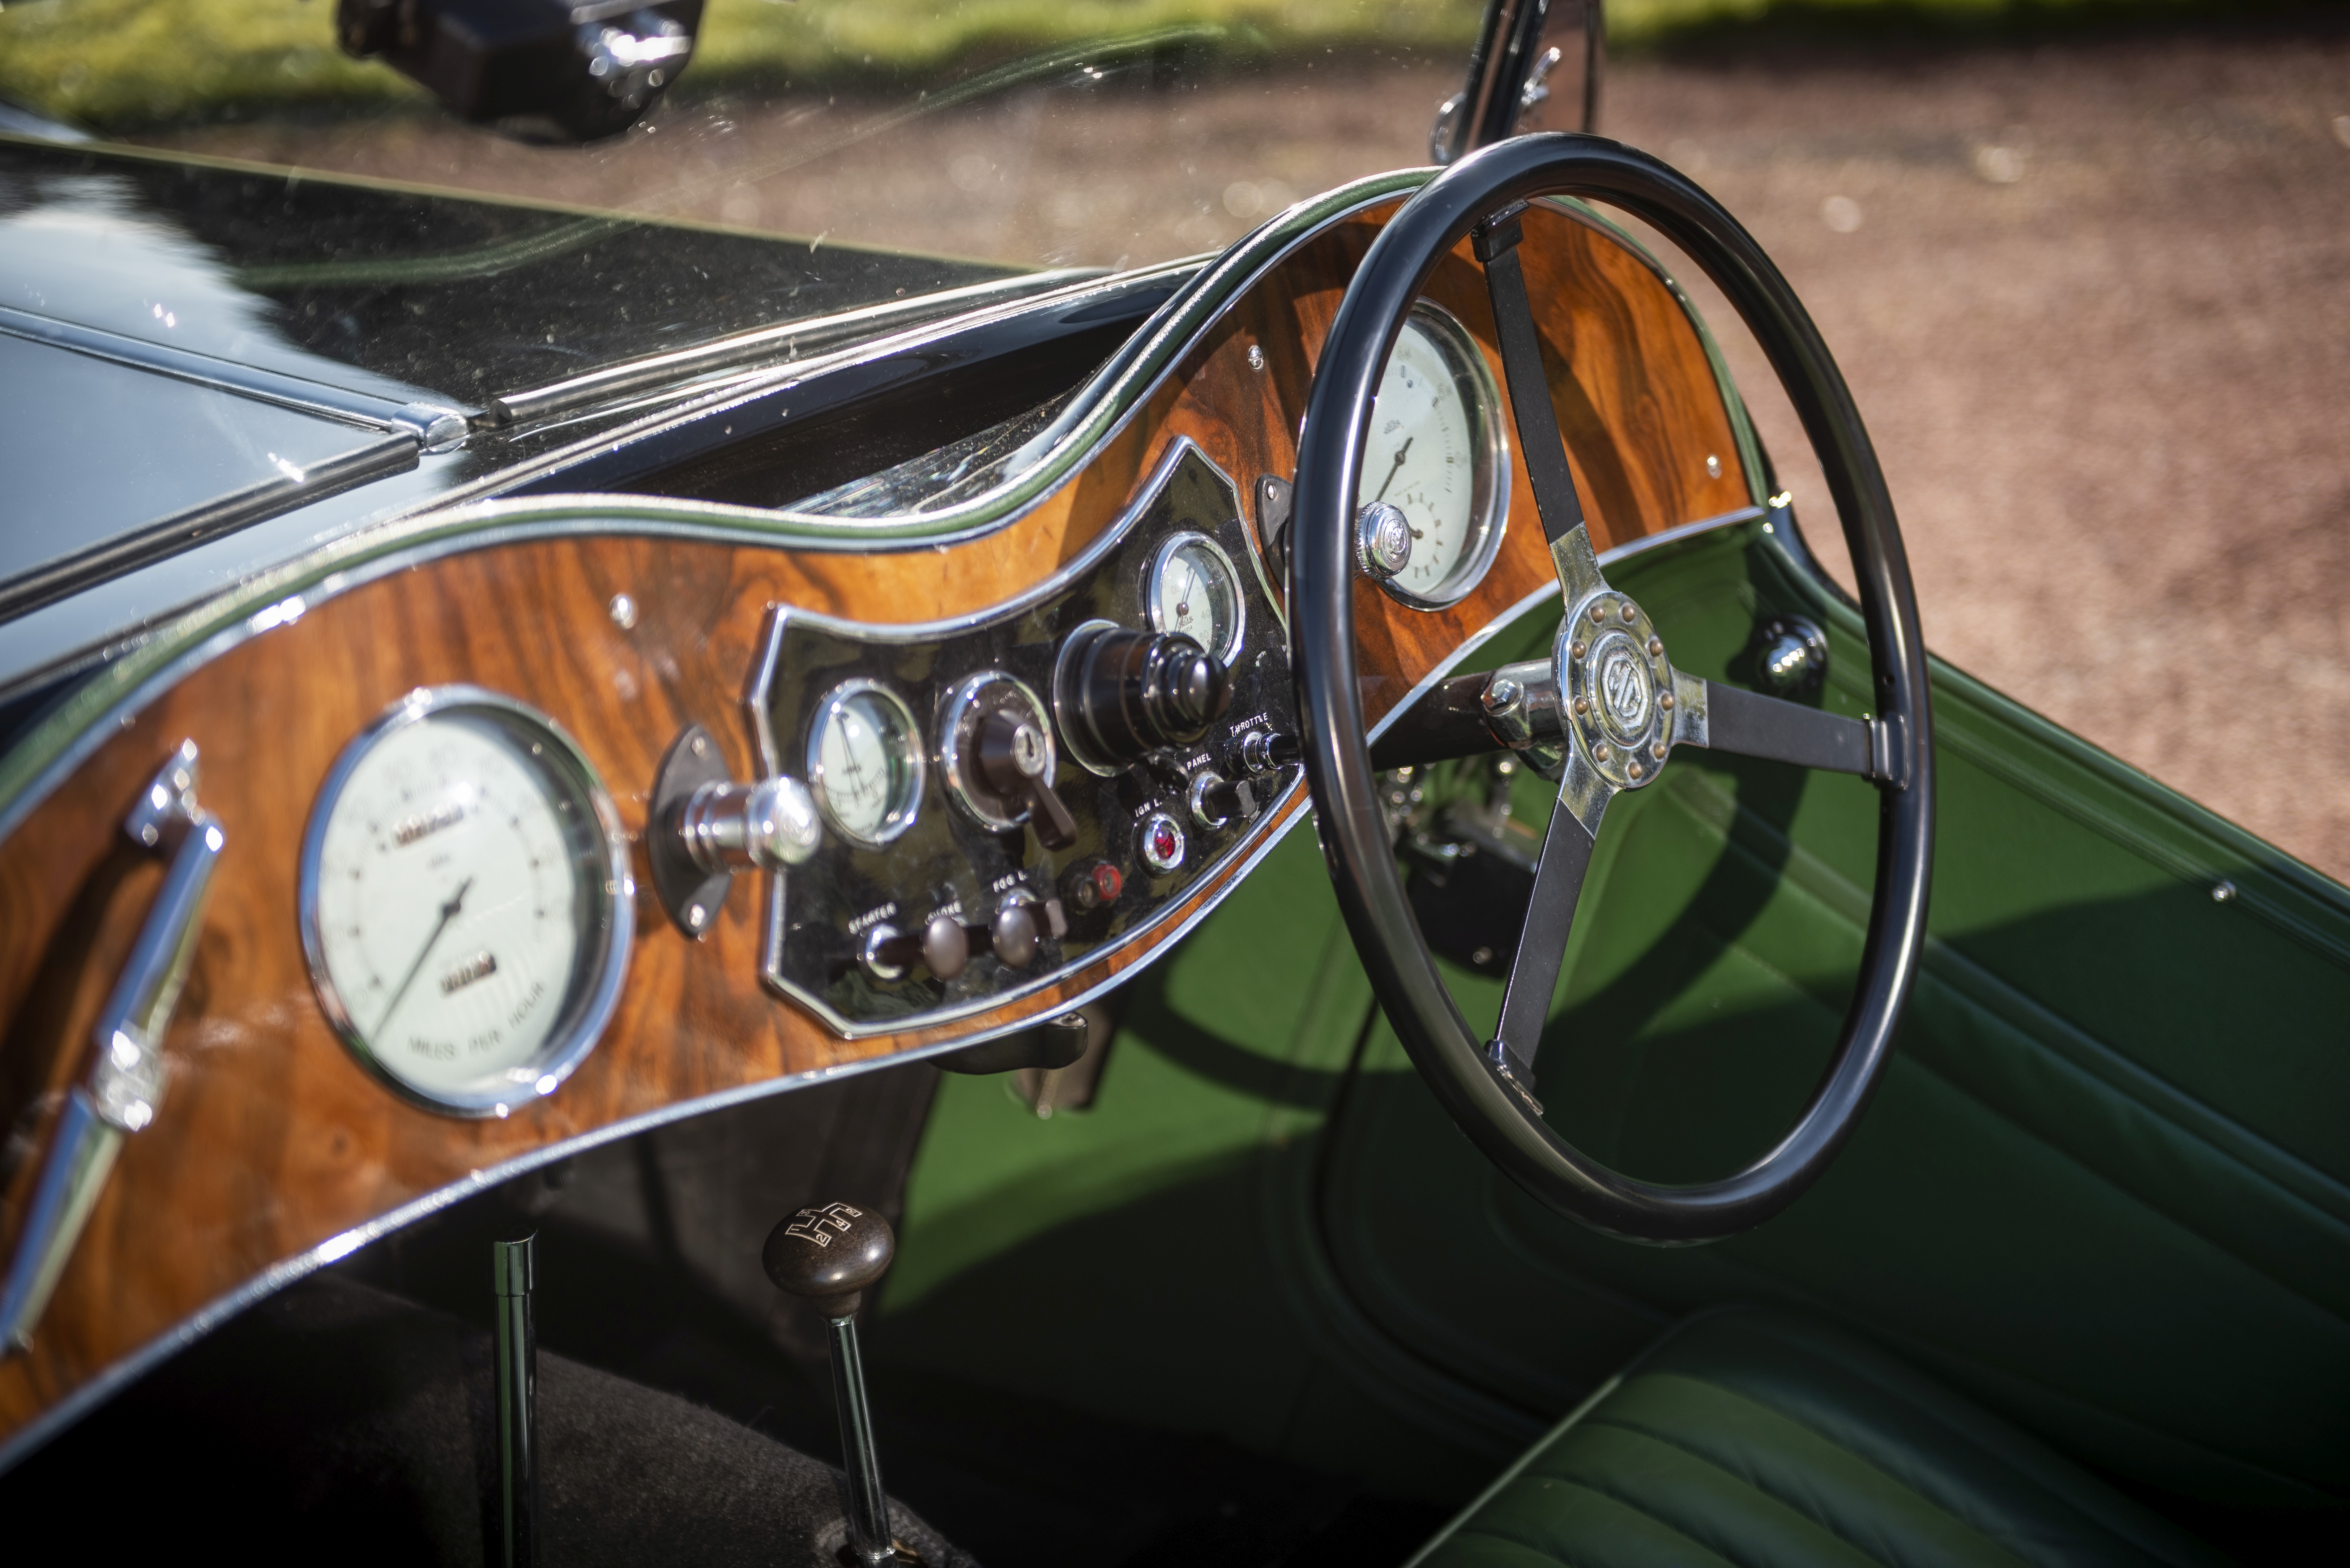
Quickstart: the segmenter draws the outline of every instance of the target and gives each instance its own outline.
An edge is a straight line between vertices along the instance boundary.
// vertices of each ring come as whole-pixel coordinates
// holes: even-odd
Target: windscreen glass
[[[1167,0],[1056,5],[1024,0],[709,0],[686,66],[635,125],[583,146],[529,116],[467,121],[406,74],[340,47],[335,0],[48,0],[0,12],[0,224],[117,230],[253,304],[234,312],[240,330],[470,403],[644,354],[1042,270],[1131,267],[1219,249],[1294,201],[1364,174],[1422,163],[1437,106],[1459,87],[1481,13],[1470,0]],[[30,287],[113,330],[158,331],[149,289],[96,302],[69,276],[25,281],[7,303],[37,310]],[[75,159],[25,140],[89,136]],[[153,151],[219,161],[203,169],[136,157]]]

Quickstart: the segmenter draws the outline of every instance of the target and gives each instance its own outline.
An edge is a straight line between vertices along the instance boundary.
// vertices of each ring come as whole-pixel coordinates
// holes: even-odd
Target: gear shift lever
[[[864,1293],[878,1284],[894,1259],[894,1237],[889,1223],[877,1213],[836,1202],[802,1209],[774,1228],[763,1249],[763,1264],[771,1281],[783,1292],[812,1301],[828,1318],[832,1376],[849,1490],[848,1553],[858,1568],[876,1568],[903,1561],[892,1537],[872,1428],[855,1318]]]

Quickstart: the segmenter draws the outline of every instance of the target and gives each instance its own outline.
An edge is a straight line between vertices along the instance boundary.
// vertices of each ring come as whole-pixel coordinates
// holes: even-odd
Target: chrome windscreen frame
[[[635,888],[626,830],[596,768],[575,741],[547,715],[501,693],[464,683],[416,690],[390,706],[345,745],[317,792],[303,838],[297,878],[297,920],[308,974],[323,1012],[356,1062],[393,1094],[431,1112],[471,1118],[505,1118],[519,1107],[554,1093],[591,1054],[615,1012],[625,982],[633,940]],[[451,1094],[429,1092],[409,1081],[385,1061],[357,1021],[331,974],[320,931],[320,866],[332,810],[357,768],[385,738],[415,723],[475,713],[526,745],[525,760],[588,811],[580,828],[581,874],[589,883],[590,911],[580,933],[589,939],[588,960],[576,963],[556,1023],[524,1069],[515,1067],[474,1090]]]

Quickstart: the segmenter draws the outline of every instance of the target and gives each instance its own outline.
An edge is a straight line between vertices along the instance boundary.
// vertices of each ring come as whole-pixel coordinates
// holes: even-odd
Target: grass
[[[1190,53],[1236,62],[1269,62],[1303,52],[1427,50],[1464,56],[1478,26],[1479,0],[710,0],[688,93],[743,83],[933,88],[1034,55],[1138,35],[1179,40]],[[304,109],[359,110],[427,99],[422,90],[386,66],[347,58],[334,42],[332,0],[0,0],[0,98],[99,131]],[[1758,31],[1960,34],[2051,24],[2065,26],[2241,10],[2210,0],[1612,0],[1609,41],[1618,52]]]

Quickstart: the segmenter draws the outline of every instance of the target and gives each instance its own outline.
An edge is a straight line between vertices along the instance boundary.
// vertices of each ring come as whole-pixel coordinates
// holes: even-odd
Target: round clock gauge
[[[300,927],[315,989],[331,1023],[359,1061],[403,1095],[432,1108],[467,1116],[502,1115],[556,1088],[591,1050],[615,1007],[626,970],[632,885],[623,829],[588,759],[546,717],[494,692],[454,686],[419,691],[390,709],[345,748],[322,787],[305,836],[300,871]]]
[[[1405,566],[1379,584],[1389,595],[1414,607],[1436,608],[1458,602],[1481,581],[1499,549],[1506,516],[1508,459],[1497,388],[1482,352],[1458,319],[1424,299],[1415,304],[1390,352],[1377,396],[1358,485],[1357,508],[1382,502],[1401,510],[1409,526],[1410,548]]]

